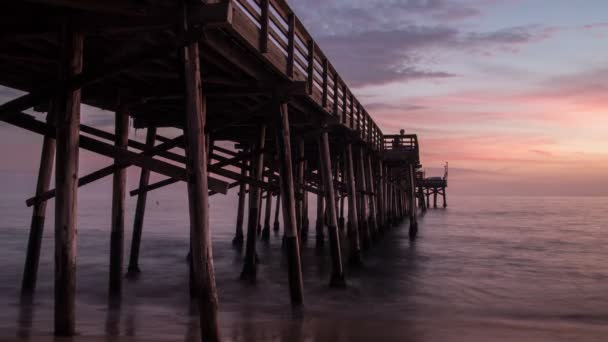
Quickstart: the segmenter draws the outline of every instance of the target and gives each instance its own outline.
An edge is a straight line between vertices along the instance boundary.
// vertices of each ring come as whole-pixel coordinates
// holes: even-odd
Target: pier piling
[[[55,282],[54,331],[57,336],[73,336],[75,332],[75,301],[76,279],[76,242],[77,220],[77,186],[79,159],[79,134],[81,93],[80,89],[73,90],[65,89],[58,91],[52,107],[54,111],[53,115],[56,121],[56,158],[55,181],[56,191],[55,214]],[[61,53],[59,78],[64,82],[80,74],[83,68],[83,55],[84,35],[75,28],[70,18],[65,18],[65,22],[61,29],[60,36]]]
[[[113,176],[113,185],[111,227],[110,259],[109,282],[109,292],[111,296],[120,296],[122,289],[123,266],[124,250],[124,237],[125,205],[126,185],[127,177],[126,168],[117,168]],[[125,107],[119,104],[119,108],[115,114],[115,146],[120,149],[127,150],[129,128],[129,117]],[[117,167],[120,162],[116,158],[114,162]]]
[[[147,198],[147,191],[143,191],[137,195],[136,207],[134,220],[129,262],[127,273],[128,277],[133,277],[140,273],[139,262],[139,256],[143,227]],[[146,168],[142,168],[140,172],[139,186],[138,189],[143,190],[148,186],[150,178],[150,170]],[[150,149],[154,147],[156,139],[156,127],[151,127],[147,129],[146,138],[146,147]]]
[[[293,305],[301,305],[303,302],[303,286],[301,266],[300,245],[296,222],[294,186],[292,164],[288,105],[282,102],[279,106],[279,115],[277,127],[276,144],[279,157],[279,168],[281,193],[283,212],[283,219],[285,234],[285,243],[287,251],[290,294],[291,301]]]
[[[20,29],[10,24],[47,15],[50,4],[62,27],[43,25],[28,33],[28,41],[8,40],[0,67],[0,84],[26,93],[0,105],[0,121],[44,136],[35,195],[25,201],[33,210],[22,284],[23,295],[34,293],[47,201],[55,199],[54,334],[68,337],[76,333],[75,298],[78,188],[113,174],[111,230],[109,254],[109,295],[118,300],[122,289],[126,179],[128,167],[140,167],[139,183],[129,194],[137,197],[127,275],[135,280],[140,271],[141,240],[148,193],[184,181],[187,187],[190,227],[188,259],[191,299],[199,306],[201,338],[206,341],[220,341],[218,302],[213,261],[209,217],[209,196],[226,195],[231,188],[239,187],[234,244],[239,258],[245,246],[241,276],[247,282],[256,282],[258,263],[256,249],[258,236],[269,244],[274,195],[274,231],[279,231],[279,213],[283,214],[283,246],[287,261],[290,299],[294,306],[303,305],[303,289],[301,249],[307,248],[309,195],[317,196],[316,241],[318,259],[331,261],[330,286],[345,287],[342,243],[350,264],[362,265],[362,249],[371,248],[374,239],[409,216],[411,236],[417,232],[416,199],[424,210],[429,207],[430,196],[442,195],[444,208],[447,204],[447,176],[424,179],[416,134],[384,135],[284,0],[187,1],[178,12],[165,0],[147,0],[128,5],[115,1],[11,1],[0,2],[0,15],[10,32]],[[81,102],[105,112],[115,111],[114,132],[79,123]],[[111,164],[78,178],[79,148],[113,160]],[[130,122],[135,129],[147,129],[145,143],[129,136]],[[59,67],[59,74],[40,66],[39,59]],[[28,109],[39,112],[50,103],[46,122]],[[55,155],[55,189],[49,189]],[[328,259],[322,247],[328,237]],[[84,43],[85,33],[96,35]]]
[[[265,211],[264,224],[262,231],[262,234],[261,239],[264,241],[268,241],[270,238],[270,225],[272,206],[272,192],[268,191],[266,195]]]
[[[337,287],[345,286],[344,272],[342,262],[340,243],[340,239],[337,224],[336,201],[333,178],[332,177],[332,167],[328,133],[326,127],[322,127],[320,141],[321,159],[322,161],[321,166],[325,181],[325,189],[327,197],[327,212],[329,217],[328,230],[330,245],[330,250],[332,258],[332,272],[330,282],[330,286]]]
[[[348,233],[350,244],[350,251],[349,262],[354,265],[358,265],[362,264],[361,255],[360,235],[359,230],[359,217],[357,209],[357,190],[356,186],[354,168],[352,148],[352,144],[348,142],[345,147],[346,174],[347,180],[348,215]]]
[[[193,274],[195,279],[194,284],[197,288],[201,333],[207,341],[217,342],[221,340],[220,335],[218,317],[218,302],[213,262],[209,221],[207,162],[207,154],[205,140],[206,113],[207,109],[206,100],[202,91],[200,67],[199,45],[197,41],[186,45],[183,52],[186,96],[186,125],[185,129],[186,143],[186,169],[188,176],[188,191],[190,218],[190,231],[191,253]],[[188,31],[188,21],[184,18],[184,30]],[[184,17],[187,17],[187,7],[184,7]]]
[[[243,228],[245,204],[246,194],[247,190],[245,181],[241,181],[239,185],[238,199],[237,210],[237,218],[235,236],[233,239],[232,244],[239,249],[241,249],[243,245],[244,241],[244,235]],[[241,168],[241,172],[240,174],[243,178],[247,177],[248,171],[248,164],[246,160],[242,161],[243,165]]]
[[[25,265],[23,274],[22,287],[22,295],[31,295],[35,291],[42,239],[46,214],[47,201],[45,200],[34,204],[32,214]],[[49,190],[56,147],[55,139],[49,136],[44,136],[43,140],[41,156],[36,188],[36,197]],[[47,114],[47,123],[52,123],[52,108]]]
[[[249,193],[249,206],[248,225],[246,241],[244,265],[241,274],[241,279],[246,281],[255,282],[257,274],[256,246],[257,234],[260,219],[259,219],[261,199],[261,189],[257,186],[250,186]],[[251,149],[253,153],[252,166],[252,175],[255,181],[262,181],[263,177],[264,163],[264,155],[262,151],[265,147],[266,133],[266,125],[260,125],[257,141],[253,144]]]

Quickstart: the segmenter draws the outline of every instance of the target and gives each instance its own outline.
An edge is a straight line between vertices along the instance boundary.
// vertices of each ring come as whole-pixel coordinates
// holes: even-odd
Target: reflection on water
[[[365,254],[365,266],[361,269],[347,269],[348,288],[329,289],[330,258],[327,244],[320,252],[310,241],[303,250],[303,269],[305,281],[305,307],[294,311],[289,302],[286,260],[281,248],[281,233],[272,235],[270,243],[259,243],[259,281],[255,286],[238,281],[243,255],[231,247],[234,208],[224,204],[215,208],[213,219],[214,259],[220,299],[222,332],[225,339],[231,341],[357,341],[380,340],[408,341],[467,340],[539,341],[602,340],[606,333],[604,326],[608,321],[608,300],[605,295],[608,232],[601,230],[608,202],[605,198],[454,198],[450,209],[431,210],[420,219],[420,238],[414,243],[409,242],[406,224],[391,230]],[[141,259],[142,274],[137,280],[125,279],[122,300],[109,300],[107,294],[109,233],[107,227],[109,206],[91,199],[81,205],[78,250],[77,328],[81,339],[98,336],[94,341],[142,340],[199,341],[198,307],[189,300],[187,262],[187,207],[180,201],[161,201],[146,219]],[[0,278],[0,314],[0,336],[36,340],[52,332],[53,321],[52,228],[45,232],[37,293],[34,298],[21,298],[18,293],[27,234],[28,212],[16,204],[13,208],[4,201],[0,204],[0,215],[11,218],[0,224],[0,259],[4,262]]]

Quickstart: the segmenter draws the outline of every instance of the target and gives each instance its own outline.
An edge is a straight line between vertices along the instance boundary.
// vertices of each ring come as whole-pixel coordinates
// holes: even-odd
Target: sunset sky
[[[566,195],[608,195],[608,1],[602,0],[461,0],[291,0],[290,4],[349,85],[385,133],[394,133],[401,129],[418,134],[422,145],[422,163],[430,174],[440,175],[443,162],[450,162],[450,192],[462,194]],[[41,138],[0,124],[0,133],[3,137],[0,152],[13,162],[0,164],[0,177],[22,175],[32,189],[38,161]],[[16,95],[13,91],[0,87],[0,102]],[[94,110],[84,109],[83,121],[94,120]],[[95,166],[85,166],[84,170],[94,170]]]
[[[397,132],[400,128],[419,134],[422,146],[422,161],[430,173],[440,174],[439,168],[446,160],[451,164],[450,191],[463,193],[540,194],[608,194],[608,2],[604,0],[481,0],[459,1],[437,0],[293,0],[292,4],[305,26],[309,28],[340,73],[385,132]]]

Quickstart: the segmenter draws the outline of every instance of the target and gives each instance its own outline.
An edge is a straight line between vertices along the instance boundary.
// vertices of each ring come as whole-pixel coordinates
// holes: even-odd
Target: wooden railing
[[[386,151],[392,150],[394,151],[399,150],[412,152],[410,151],[418,151],[419,147],[417,137],[416,135],[385,135],[383,138],[383,150]]]
[[[257,49],[277,70],[293,80],[306,82],[308,94],[312,99],[328,113],[338,119],[341,124],[357,132],[358,137],[365,141],[375,150],[383,150],[383,135],[380,129],[343,81],[333,66],[289,6],[284,0],[231,0],[234,8],[232,26],[252,48]]]

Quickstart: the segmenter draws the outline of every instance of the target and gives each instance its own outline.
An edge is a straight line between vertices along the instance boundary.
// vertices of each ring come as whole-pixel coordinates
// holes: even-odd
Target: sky
[[[608,195],[608,36],[608,1],[602,0],[341,0],[291,0],[292,7],[341,75],[384,132],[398,132],[401,128],[420,136],[422,162],[428,174],[439,175],[445,162],[450,164],[449,191],[472,194],[549,195]]]
[[[354,93],[385,133],[396,133],[401,129],[418,134],[421,145],[421,158],[428,175],[442,175],[445,162],[450,164],[449,193],[461,194],[538,195],[608,195],[608,0],[595,0],[290,0],[291,6]],[[41,137],[0,124],[0,154],[10,162],[0,164],[0,180],[4,188],[33,190],[39,160]],[[83,152],[81,174],[108,164],[107,160]],[[100,116],[98,111],[85,107],[82,112],[83,122],[93,124]],[[15,91],[0,87],[0,102],[18,95]]]

